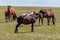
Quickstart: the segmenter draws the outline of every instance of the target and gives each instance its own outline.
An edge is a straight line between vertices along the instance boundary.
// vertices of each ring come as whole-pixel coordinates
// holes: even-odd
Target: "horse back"
[[[35,19],[33,17],[29,16],[25,16],[23,19],[23,24],[31,24],[34,19],[35,22]],[[32,21],[32,19],[33,19],[33,20]]]
[[[52,10],[47,9],[46,11],[46,15],[51,16],[53,12],[52,11]]]

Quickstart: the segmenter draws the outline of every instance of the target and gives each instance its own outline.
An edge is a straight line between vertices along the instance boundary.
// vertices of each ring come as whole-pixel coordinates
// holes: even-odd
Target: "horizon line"
[[[33,6],[29,5],[31,6],[26,5],[28,6],[22,5],[10,5],[12,6],[16,6],[21,7],[19,6],[24,7],[60,7],[60,6]],[[9,6],[7,5],[0,5],[1,6]]]

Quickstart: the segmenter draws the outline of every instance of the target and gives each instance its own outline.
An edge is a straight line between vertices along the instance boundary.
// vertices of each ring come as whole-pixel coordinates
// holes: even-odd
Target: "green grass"
[[[15,34],[14,32],[15,30],[15,25],[18,23],[15,21],[9,23],[5,23],[5,19],[4,12],[6,9],[6,7],[0,6],[0,40],[60,40],[60,11],[59,13],[60,9],[60,8],[51,8],[53,11],[56,18],[56,25],[55,26],[51,24],[53,23],[51,21],[50,26],[47,25],[47,21],[45,17],[44,21],[44,25],[43,26],[39,26],[38,23],[38,19],[34,25],[34,32],[31,32],[31,25],[22,25],[24,26],[21,25],[18,29],[19,31],[20,32]],[[25,12],[27,13],[31,13],[32,11],[36,11],[37,12],[41,9],[47,9],[51,7],[15,7],[15,9],[17,16],[18,16]]]

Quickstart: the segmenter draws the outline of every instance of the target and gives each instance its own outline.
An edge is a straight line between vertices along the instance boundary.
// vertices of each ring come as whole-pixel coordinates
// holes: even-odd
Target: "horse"
[[[6,22],[10,21],[15,20],[17,16],[16,15],[14,8],[13,8],[10,6],[8,6],[6,11],[5,12],[5,20]]]
[[[39,26],[40,24],[40,18],[41,20],[41,25],[43,25],[43,18],[47,18],[47,25],[50,25],[50,20],[52,17],[52,22],[54,26],[55,24],[55,15],[54,15],[52,10],[50,9],[43,9],[39,11],[40,16],[38,17],[40,17],[39,20]]]
[[[18,29],[19,25],[23,24],[27,25],[31,24],[31,32],[34,32],[34,24],[36,21],[36,20],[39,16],[40,15],[34,12],[29,14],[24,14],[18,17],[17,18],[17,24],[15,29],[15,33],[18,33]]]

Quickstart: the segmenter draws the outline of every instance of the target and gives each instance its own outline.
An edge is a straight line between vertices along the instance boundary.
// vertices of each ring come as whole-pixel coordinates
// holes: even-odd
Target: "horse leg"
[[[34,26],[33,28],[34,24],[35,23],[32,23],[31,30],[31,32],[34,32]]]
[[[43,25],[43,14],[41,12],[41,25]]]
[[[5,13],[5,21],[7,24],[8,20],[7,22],[8,18],[7,13]]]
[[[10,15],[8,15],[8,20],[10,23]]]
[[[20,24],[21,26],[21,23],[19,23],[16,25],[15,32],[16,33],[18,33],[18,28]]]
[[[35,19],[32,18],[31,21],[31,25],[32,23],[31,28],[31,32],[34,32],[34,27]]]
[[[41,18],[41,25],[43,25],[43,18]]]
[[[41,16],[41,25],[43,25],[43,16]]]
[[[40,24],[40,16],[39,18],[39,26]]]
[[[48,17],[47,20],[48,21],[47,24],[48,26],[50,22],[50,17]]]
[[[7,20],[7,16],[5,16],[5,18],[6,24],[8,21]]]
[[[55,18],[53,14],[52,18],[52,22],[54,26],[55,24]]]
[[[17,20],[18,24],[16,25],[15,32],[16,34],[18,32],[18,28],[20,24],[21,25],[23,21],[22,17],[21,16],[17,18]]]
[[[5,18],[6,24],[8,22],[8,18],[6,16]]]
[[[5,16],[6,23],[7,22],[9,22],[9,16]]]
[[[10,15],[10,20],[12,23],[13,20],[12,15]]]

